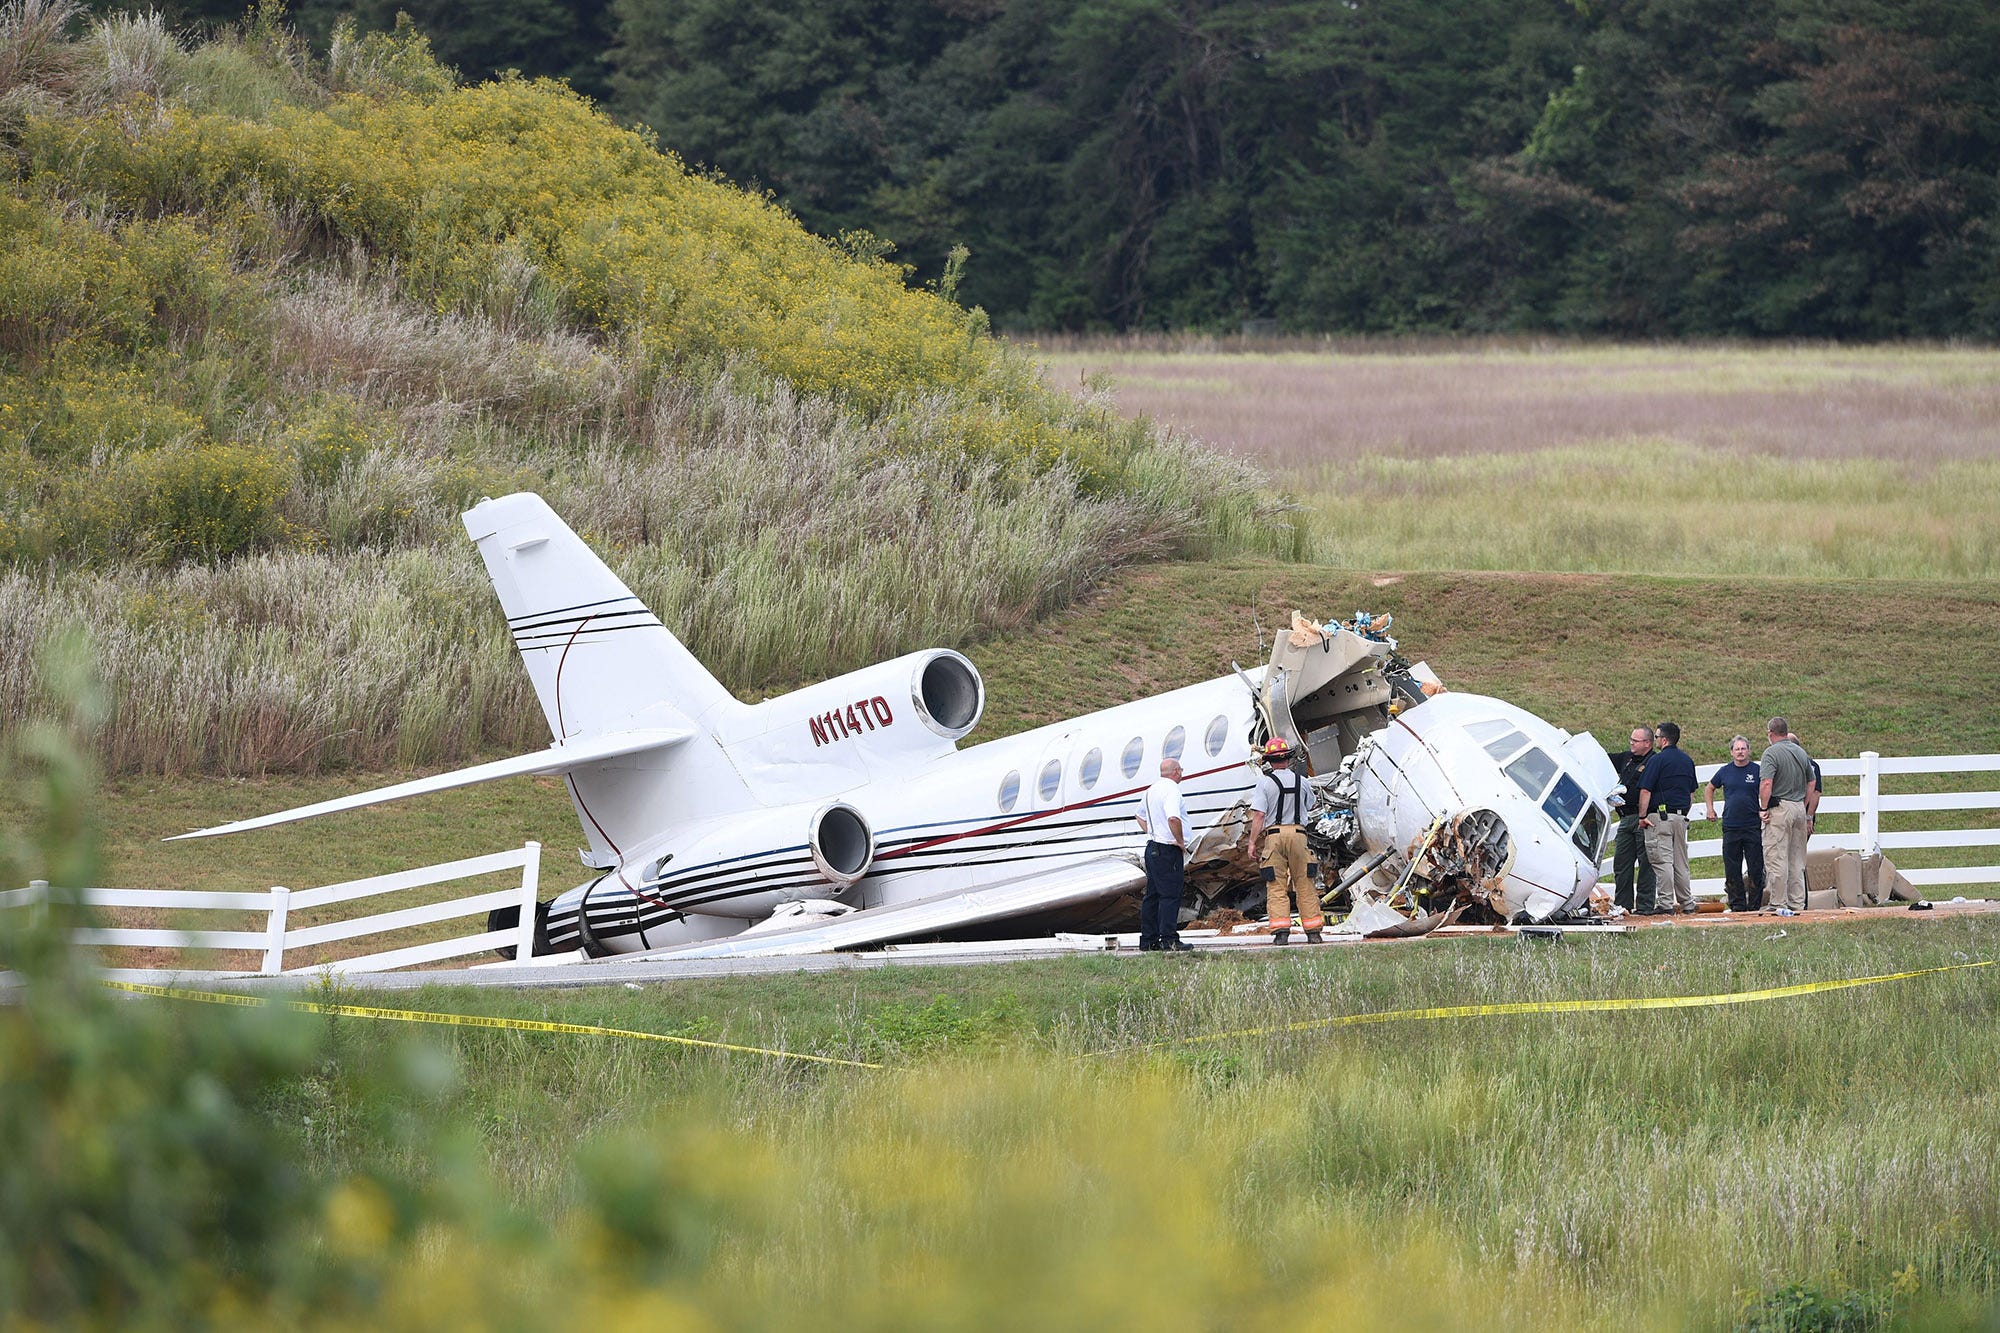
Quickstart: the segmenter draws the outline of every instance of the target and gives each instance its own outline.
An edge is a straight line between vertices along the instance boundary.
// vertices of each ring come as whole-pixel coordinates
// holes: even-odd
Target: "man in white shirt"
[[[1161,762],[1159,778],[1145,791],[1137,820],[1148,835],[1145,853],[1147,888],[1142,899],[1139,948],[1143,951],[1189,951],[1193,947],[1179,939],[1177,932],[1180,903],[1184,888],[1185,855],[1188,844],[1186,808],[1178,785],[1184,772],[1178,760],[1168,759]]]

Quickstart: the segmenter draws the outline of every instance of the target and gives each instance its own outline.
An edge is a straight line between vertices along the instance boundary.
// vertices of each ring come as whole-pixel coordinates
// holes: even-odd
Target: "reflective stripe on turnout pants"
[[[1290,928],[1292,912],[1290,898],[1295,894],[1302,928],[1311,932],[1323,929],[1324,921],[1320,899],[1312,876],[1316,868],[1311,862],[1303,830],[1297,825],[1281,825],[1270,829],[1264,839],[1262,872],[1267,888],[1267,909],[1272,931]]]

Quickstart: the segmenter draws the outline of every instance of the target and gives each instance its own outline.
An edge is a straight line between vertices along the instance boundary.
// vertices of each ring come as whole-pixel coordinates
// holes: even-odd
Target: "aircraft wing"
[[[877,907],[781,930],[757,931],[724,939],[669,948],[640,955],[621,955],[620,962],[636,957],[667,959],[770,956],[818,953],[944,931],[1096,900],[1144,886],[1145,872],[1133,860],[1108,856],[988,887],[946,893],[909,903]]]
[[[694,736],[693,730],[658,728],[605,734],[551,747],[545,751],[512,757],[280,812],[170,837],[169,841],[231,834],[515,776],[562,774],[603,760],[676,745]]]

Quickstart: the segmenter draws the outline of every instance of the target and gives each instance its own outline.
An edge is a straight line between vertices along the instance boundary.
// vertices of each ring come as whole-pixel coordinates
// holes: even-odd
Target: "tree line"
[[[1248,320],[1300,331],[1540,330],[1633,336],[1995,337],[2000,322],[2000,8],[1984,0],[1380,0],[552,0],[298,0],[292,19],[308,37],[325,35],[342,12],[384,28],[406,9],[443,59],[475,79],[506,69],[564,77],[689,160],[774,194],[814,230],[909,265],[913,280],[945,284],[1005,327],[1044,329],[1234,328]],[[180,0],[179,21],[219,21],[242,0]]]

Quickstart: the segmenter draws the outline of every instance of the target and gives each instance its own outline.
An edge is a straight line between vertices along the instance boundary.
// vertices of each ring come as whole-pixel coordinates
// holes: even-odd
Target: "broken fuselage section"
[[[1513,705],[1485,697],[1446,691],[1424,664],[1406,662],[1387,633],[1389,618],[1358,613],[1352,621],[1319,626],[1298,616],[1276,646],[1256,691],[1264,725],[1300,752],[1320,802],[1306,833],[1322,871],[1322,891],[1347,898],[1342,908],[1390,907],[1412,919],[1540,922],[1583,911],[1596,880],[1617,780],[1609,756],[1590,734],[1573,735]],[[1210,892],[1211,901],[1260,915],[1263,885],[1252,880]]]

